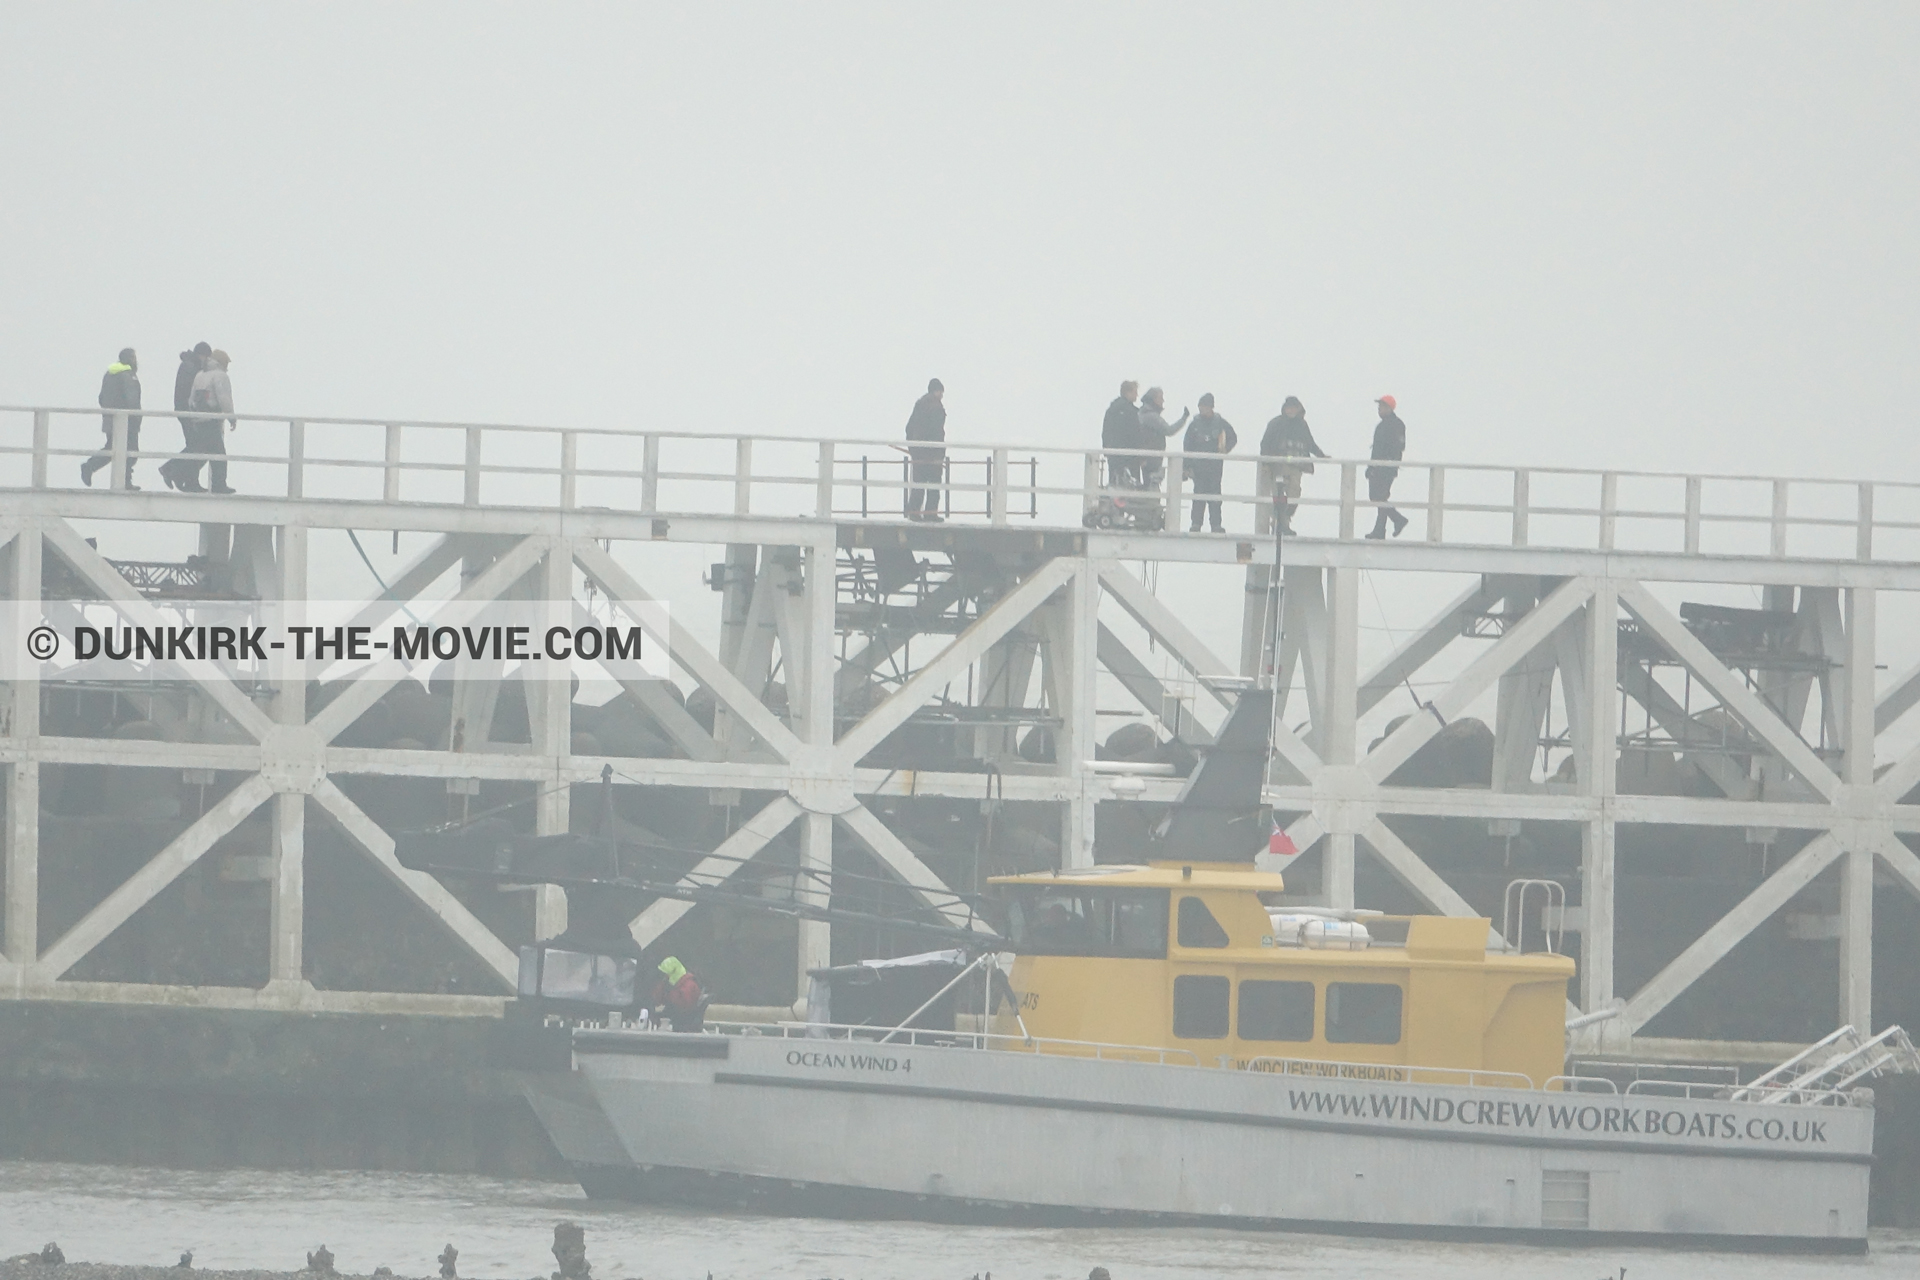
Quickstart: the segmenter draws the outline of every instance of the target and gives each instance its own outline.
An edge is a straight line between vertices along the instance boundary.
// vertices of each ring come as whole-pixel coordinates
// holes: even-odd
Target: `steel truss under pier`
[[[937,524],[863,513],[900,509],[905,469],[891,443],[242,417],[232,497],[128,491],[124,417],[113,424],[113,486],[87,490],[57,481],[97,446],[98,410],[0,409],[6,597],[112,600],[134,624],[157,622],[156,598],[191,589],[290,601],[308,598],[314,540],[340,530],[404,534],[418,551],[355,621],[385,625],[457,572],[457,601],[568,600],[577,614],[671,598],[671,622],[645,624],[675,666],[671,685],[631,663],[604,663],[645,732],[636,748],[539,683],[521,685],[522,730],[500,738],[498,668],[456,663],[434,736],[368,730],[407,674],[389,664],[325,689],[294,679],[263,689],[200,675],[150,734],[51,727],[51,702],[6,689],[5,949],[0,992],[8,997],[304,1010],[491,1012],[514,985],[517,941],[565,927],[559,895],[530,890],[526,921],[399,863],[369,783],[517,796],[539,834],[569,829],[575,788],[612,769],[636,826],[692,795],[703,816],[681,834],[687,876],[817,882],[848,856],[879,867],[931,912],[993,870],[1090,864],[1130,853],[1129,836],[1179,790],[1181,742],[1202,745],[1245,680],[1275,667],[1283,710],[1273,802],[1300,857],[1283,859],[1302,899],[1349,908],[1363,889],[1417,908],[1497,917],[1515,838],[1529,840],[1565,896],[1518,928],[1567,932],[1581,961],[1575,1012],[1619,1011],[1578,1031],[1588,1052],[1627,1052],[1651,1037],[1712,1038],[1712,1029],[1655,1022],[1771,918],[1836,945],[1825,1025],[1873,1026],[1876,886],[1919,897],[1920,750],[1895,750],[1920,694],[1920,669],[1882,654],[1879,602],[1920,590],[1920,507],[1912,486],[1406,464],[1400,482],[1415,531],[1405,540],[1361,540],[1360,460],[1319,463],[1278,568],[1254,459],[1228,459],[1225,501],[1241,535],[1087,527],[1103,498],[1101,455],[1008,446],[950,446]],[[484,980],[457,993],[317,987],[308,950],[308,848],[321,837],[346,842],[449,937]],[[149,968],[88,977],[89,957],[244,827],[264,829],[265,962],[260,983],[169,982]],[[54,928],[41,886],[49,862],[47,776],[75,766],[181,780],[203,798],[198,813]],[[1620,851],[1643,833],[1756,853],[1732,894],[1650,965],[1620,948],[1635,926]],[[1466,588],[1363,669],[1362,582],[1392,597],[1421,576],[1449,575]],[[1231,579],[1233,661],[1202,619],[1149,588],[1163,570]],[[199,555],[177,571],[146,556],[147,529],[197,526]],[[640,909],[631,931],[653,945],[695,908],[664,898]],[[798,921],[799,972],[835,959],[828,925]],[[1671,600],[1731,588],[1759,592],[1757,610]],[[658,579],[698,557],[710,594]],[[1133,718],[1130,740],[1097,732],[1115,701]],[[1271,601],[1282,601],[1279,651],[1263,649]],[[1160,501],[1177,497],[1183,458],[1169,454]],[[1797,1024],[1740,1038],[1809,1040]]]

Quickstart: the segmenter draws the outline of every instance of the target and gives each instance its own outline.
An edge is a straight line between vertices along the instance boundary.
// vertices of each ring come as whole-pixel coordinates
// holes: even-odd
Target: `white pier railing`
[[[230,482],[246,497],[616,510],[665,515],[747,515],[836,520],[901,518],[912,479],[905,442],[892,440],[238,414],[228,435]],[[1461,545],[1900,562],[1920,561],[1920,483],[1507,466],[1412,459],[1399,464],[1391,502],[1409,517],[1408,539]],[[1222,463],[1221,501],[1230,534],[1263,535],[1270,527],[1276,461],[1245,452],[1223,456],[1053,448],[956,440],[946,443],[936,500],[943,519],[964,524],[1077,526],[1097,510],[1102,495],[1162,501],[1168,528],[1185,529],[1195,463]],[[0,488],[79,489],[78,463],[106,447],[111,459],[97,483],[117,486],[131,462],[135,481],[152,488],[185,414],[146,412],[138,452],[127,449],[130,415],[75,408],[0,406]],[[1294,527],[1302,537],[1351,539],[1367,532],[1377,504],[1367,499],[1369,459],[1316,459],[1304,480]],[[1111,458],[1147,458],[1154,481],[1150,491],[1107,485]]]

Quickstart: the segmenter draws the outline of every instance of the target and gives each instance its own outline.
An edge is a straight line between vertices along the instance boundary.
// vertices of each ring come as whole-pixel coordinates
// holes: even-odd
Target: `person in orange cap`
[[[1375,465],[1366,469],[1369,491],[1369,500],[1377,505],[1376,524],[1366,539],[1384,540],[1389,521],[1397,538],[1409,521],[1389,503],[1392,486],[1399,467]],[[1397,415],[1397,400],[1389,393],[1375,400],[1379,419],[1374,431],[1370,457],[1376,461],[1398,462],[1404,455],[1406,433],[1404,424]]]

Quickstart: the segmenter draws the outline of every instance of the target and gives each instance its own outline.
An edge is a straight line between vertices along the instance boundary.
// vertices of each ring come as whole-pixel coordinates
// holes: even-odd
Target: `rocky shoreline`
[[[28,1261],[13,1259],[0,1262],[0,1280],[182,1280],[190,1275],[195,1280],[316,1280],[316,1273],[304,1269],[291,1271],[184,1269],[174,1266],[127,1266],[86,1262],[69,1262],[50,1267],[35,1259]],[[343,1273],[335,1273],[329,1280],[374,1280]]]
[[[129,1266],[68,1260],[58,1242],[48,1242],[40,1251],[0,1260],[0,1280],[398,1280],[396,1273],[384,1265],[365,1277],[335,1270],[335,1257],[324,1243],[307,1255],[304,1268],[288,1271],[195,1269],[192,1252],[184,1253],[174,1266]],[[552,1251],[560,1268],[548,1277],[533,1276],[532,1280],[591,1280],[591,1267],[586,1257],[584,1228],[564,1220],[555,1225]],[[449,1242],[438,1258],[440,1280],[459,1280],[457,1269],[459,1251]]]
[[[390,1268],[380,1267],[369,1275],[335,1271],[334,1257],[324,1244],[307,1256],[307,1265],[294,1271],[195,1269],[190,1252],[172,1266],[130,1266],[67,1260],[59,1244],[50,1242],[39,1252],[0,1260],[0,1280],[401,1280]],[[573,1222],[556,1223],[552,1250],[561,1269],[547,1277],[535,1276],[531,1280],[591,1280],[591,1267],[585,1256],[585,1231]],[[439,1280],[459,1280],[457,1270],[458,1252],[450,1242],[440,1256]],[[1111,1280],[1105,1268],[1095,1266],[1088,1280]],[[969,1280],[991,1280],[991,1272],[973,1275]],[[710,1271],[705,1280],[714,1280]]]

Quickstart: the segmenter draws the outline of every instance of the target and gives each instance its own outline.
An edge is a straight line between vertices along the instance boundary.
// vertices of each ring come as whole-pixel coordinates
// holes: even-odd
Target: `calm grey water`
[[[1802,1277],[1920,1277],[1920,1232],[1879,1232],[1867,1259],[1826,1260],[1615,1249],[1576,1250],[1344,1240],[1324,1237],[1189,1230],[1011,1229],[771,1218],[591,1204],[573,1187],[559,1184],[417,1174],[164,1170],[134,1167],[0,1162],[0,1258],[57,1240],[72,1261],[169,1264],[190,1247],[200,1267],[298,1269],[308,1249],[327,1243],[341,1270],[366,1273],[384,1264],[403,1277],[436,1274],[435,1254],[449,1241],[459,1247],[462,1276],[519,1280],[551,1272],[551,1224],[567,1216],[584,1223],[595,1276],[615,1280],[757,1280],[762,1277],[798,1280],[962,1280],[991,1271],[996,1280],[1082,1280],[1093,1265],[1106,1265],[1116,1280],[1199,1280],[1204,1277],[1312,1276],[1354,1280],[1394,1277],[1473,1280],[1613,1280],[1623,1266],[1630,1280],[1798,1280]]]

